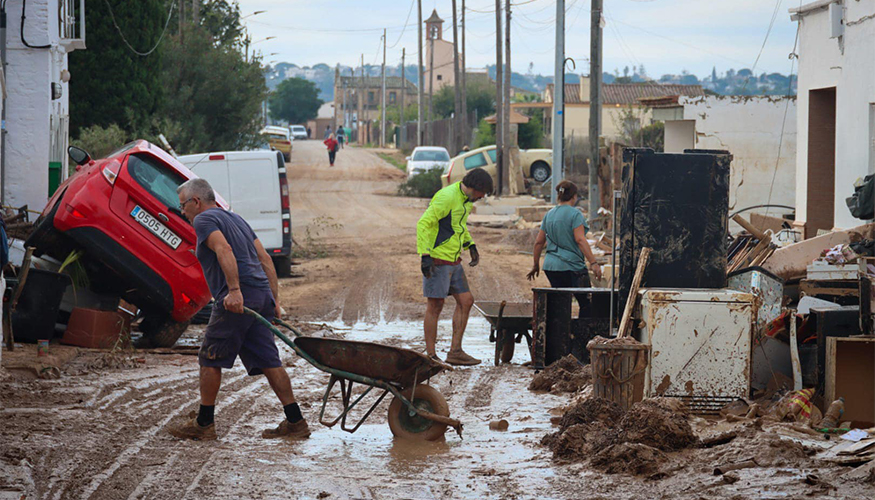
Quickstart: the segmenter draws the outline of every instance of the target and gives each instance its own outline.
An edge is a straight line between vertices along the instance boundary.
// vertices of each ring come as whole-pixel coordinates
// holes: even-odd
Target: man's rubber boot
[[[216,440],[217,436],[214,422],[205,427],[200,426],[197,422],[196,418],[193,418],[186,423],[180,426],[170,428],[169,433],[177,438],[195,440],[201,441]]]
[[[451,351],[447,353],[446,361],[448,364],[460,366],[470,366],[480,364],[482,361],[469,355],[460,349],[459,351]]]
[[[306,420],[302,419],[295,423],[292,423],[285,419],[275,429],[267,429],[262,432],[262,437],[266,439],[284,438],[295,439],[307,439],[311,434]]]

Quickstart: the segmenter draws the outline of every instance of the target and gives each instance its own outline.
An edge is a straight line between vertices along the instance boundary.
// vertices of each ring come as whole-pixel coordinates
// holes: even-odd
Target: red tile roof
[[[632,84],[603,84],[602,90],[603,104],[609,105],[622,104],[620,105],[639,104],[641,99],[672,96],[688,96],[693,97],[705,95],[703,88],[699,85],[660,84],[656,83],[634,83]],[[580,94],[580,84],[565,84],[565,104],[576,104],[589,103],[588,99],[582,101]],[[552,96],[553,85],[548,83],[548,88]]]

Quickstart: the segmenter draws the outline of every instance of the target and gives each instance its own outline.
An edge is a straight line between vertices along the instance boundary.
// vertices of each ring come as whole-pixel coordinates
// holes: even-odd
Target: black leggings
[[[580,272],[572,271],[548,271],[544,271],[552,288],[587,288],[591,287],[591,283],[588,271],[586,270]],[[579,305],[579,317],[586,317],[590,315],[590,302],[586,295],[574,295]]]
[[[328,153],[329,157],[329,161],[331,165],[333,165],[335,161],[336,152],[334,151],[329,151]]]

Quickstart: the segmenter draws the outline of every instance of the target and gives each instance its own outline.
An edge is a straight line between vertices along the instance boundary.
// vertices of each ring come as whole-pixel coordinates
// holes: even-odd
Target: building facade
[[[820,0],[790,10],[791,19],[799,23],[798,58],[798,92],[796,176],[796,224],[808,238],[815,235],[819,229],[847,228],[859,225],[863,222],[853,217],[846,206],[845,199],[853,194],[855,181],[875,171],[875,0]]]
[[[423,90],[427,93],[431,90],[436,92],[446,85],[455,85],[454,64],[454,43],[443,39],[443,20],[438,16],[435,9],[431,16],[425,21],[426,27],[426,35],[425,56],[423,60],[424,80],[426,86]]]
[[[333,129],[340,125],[351,128],[356,133],[364,123],[379,119],[382,106],[382,81],[381,77],[363,76],[342,76],[338,70],[335,75],[334,94],[334,118]],[[386,76],[386,102],[387,110],[394,107],[400,108],[403,91],[405,107],[417,103],[417,86],[404,77]]]

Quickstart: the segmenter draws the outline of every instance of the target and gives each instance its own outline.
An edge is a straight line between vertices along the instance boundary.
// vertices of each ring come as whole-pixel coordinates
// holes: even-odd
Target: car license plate
[[[131,213],[132,217],[174,250],[178,248],[183,239],[169,229],[145,210],[138,206],[135,206]]]

